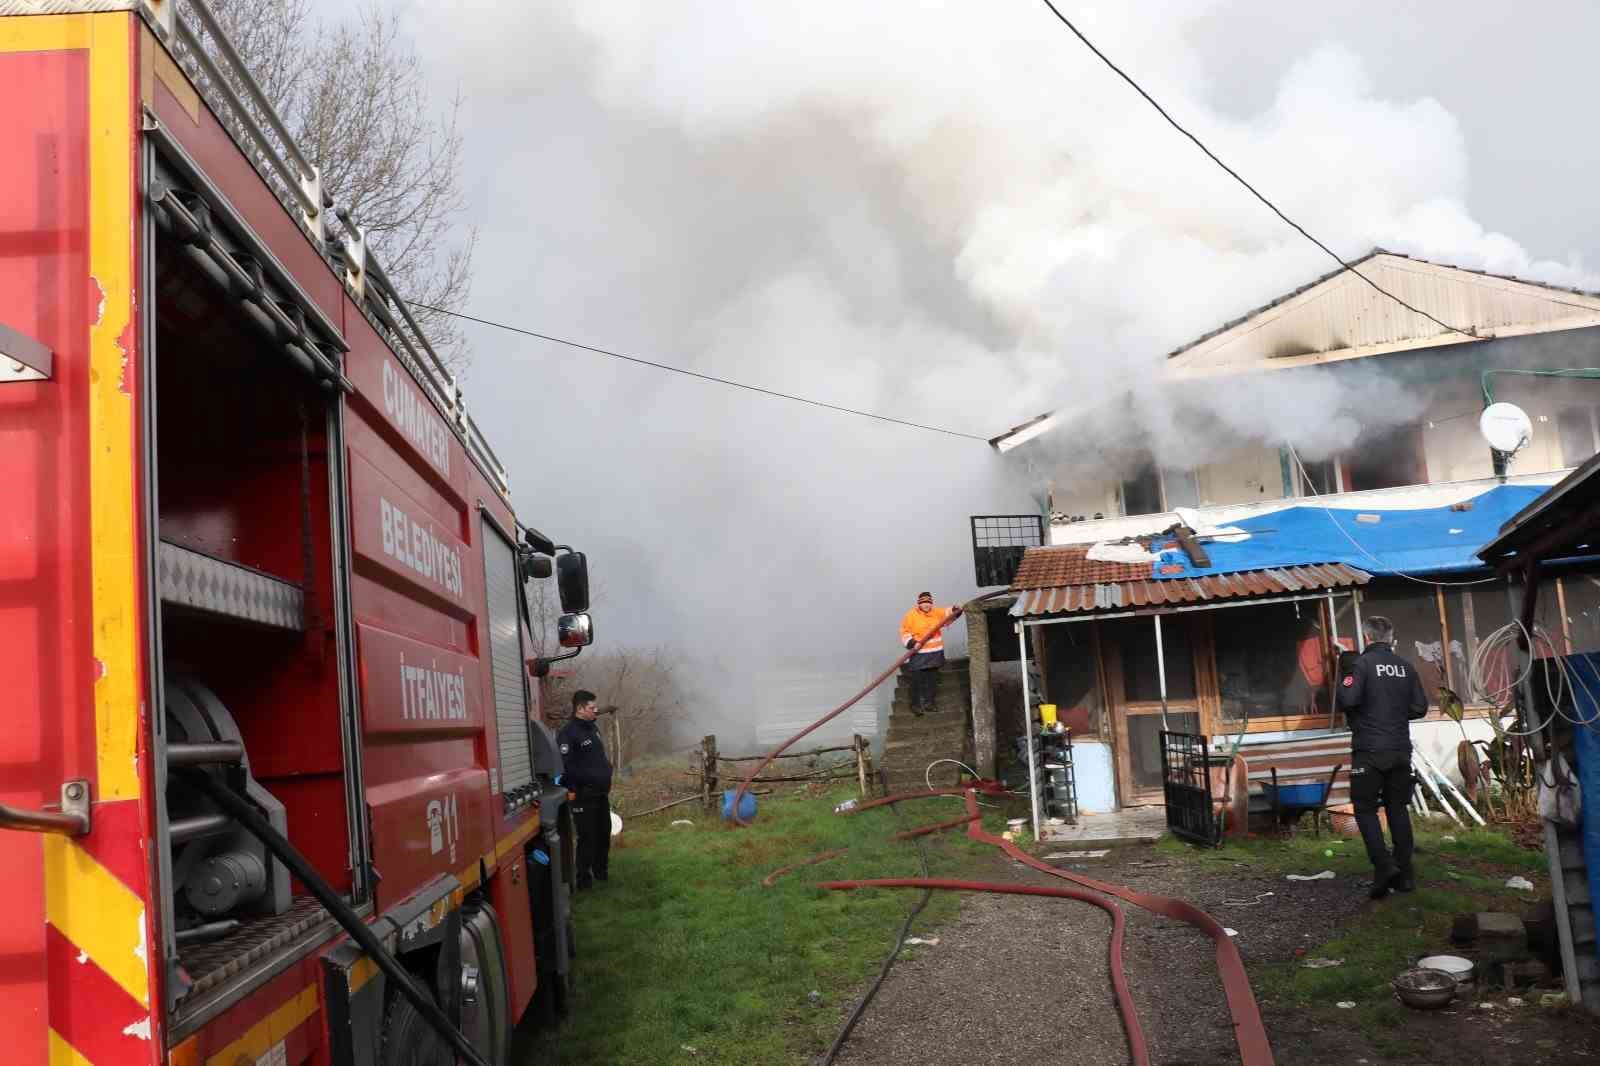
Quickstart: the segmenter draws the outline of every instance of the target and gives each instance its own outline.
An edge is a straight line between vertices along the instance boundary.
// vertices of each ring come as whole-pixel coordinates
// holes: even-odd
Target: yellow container
[[[1057,721],[1057,705],[1050,703],[1044,703],[1040,705],[1040,713],[1042,722],[1045,728],[1050,728],[1056,725]]]

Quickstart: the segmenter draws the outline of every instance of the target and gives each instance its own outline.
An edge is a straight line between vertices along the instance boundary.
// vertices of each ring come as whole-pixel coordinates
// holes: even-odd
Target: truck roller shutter
[[[504,795],[520,797],[529,794],[533,776],[530,753],[527,692],[524,677],[524,657],[520,639],[517,579],[514,549],[491,524],[484,522],[483,533],[489,625],[489,641],[496,716],[501,790]]]

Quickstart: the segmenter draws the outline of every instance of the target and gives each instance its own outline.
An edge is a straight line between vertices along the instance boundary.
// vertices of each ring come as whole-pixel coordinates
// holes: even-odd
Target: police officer
[[[595,717],[598,711],[596,694],[581,689],[573,694],[573,717],[559,731],[558,740],[565,767],[560,783],[576,796],[571,808],[577,837],[575,881],[579,890],[589,889],[595,880],[603,882],[608,879],[608,862],[611,827],[609,799],[612,770]]]
[[[1355,817],[1375,873],[1370,898],[1383,899],[1392,890],[1408,892],[1415,888],[1412,864],[1414,845],[1408,810],[1413,782],[1409,722],[1426,716],[1429,702],[1416,666],[1393,652],[1394,628],[1389,619],[1374,615],[1362,623],[1367,648],[1359,655],[1342,652],[1338,707],[1346,713],[1352,732],[1351,794]],[[1386,846],[1378,814],[1380,804],[1385,811],[1393,843],[1392,857]]]

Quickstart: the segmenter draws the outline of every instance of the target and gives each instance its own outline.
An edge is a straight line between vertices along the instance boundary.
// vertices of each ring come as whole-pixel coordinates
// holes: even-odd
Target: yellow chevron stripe
[[[272,1047],[282,1041],[300,1025],[315,1014],[318,1009],[316,985],[309,985],[220,1051],[206,1058],[207,1066],[235,1066],[241,1060],[253,1062],[265,1055]]]
[[[145,936],[145,912],[142,900],[119,879],[68,838],[48,834],[43,837],[46,908],[46,920],[140,1004],[149,1007],[149,991]]]
[[[88,1059],[79,1052],[52,1028],[48,1034],[48,1066],[94,1066]]]

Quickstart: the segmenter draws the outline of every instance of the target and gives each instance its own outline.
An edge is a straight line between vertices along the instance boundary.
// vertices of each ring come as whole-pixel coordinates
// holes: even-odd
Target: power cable
[[[1360,552],[1374,562],[1387,569],[1387,574],[1432,587],[1462,587],[1492,583],[1500,580],[1498,576],[1464,581],[1443,581],[1421,578],[1397,569],[1390,568],[1388,563],[1362,545],[1339,523],[1332,510],[1322,499],[1296,450],[1291,443],[1286,448],[1298,469],[1303,482],[1335,528]]]
[[[411,306],[491,327],[621,360],[627,362],[764,395],[910,428],[988,443],[989,438],[943,427],[920,423],[844,406],[704,373],[619,352],[524,328],[431,305],[412,302]]]
[[[1340,265],[1343,270],[1352,273],[1378,292],[1408,310],[1429,320],[1447,331],[1478,339],[1475,332],[1454,327],[1387,290],[1367,276],[1288,216],[1236,171],[1221,159],[1196,136],[1178,122],[1137,82],[1117,65],[1079,30],[1056,6],[1052,0],[1042,0],[1055,17],[1098,58],[1151,105],[1167,123],[1188,139],[1216,164],[1282,220]]]

